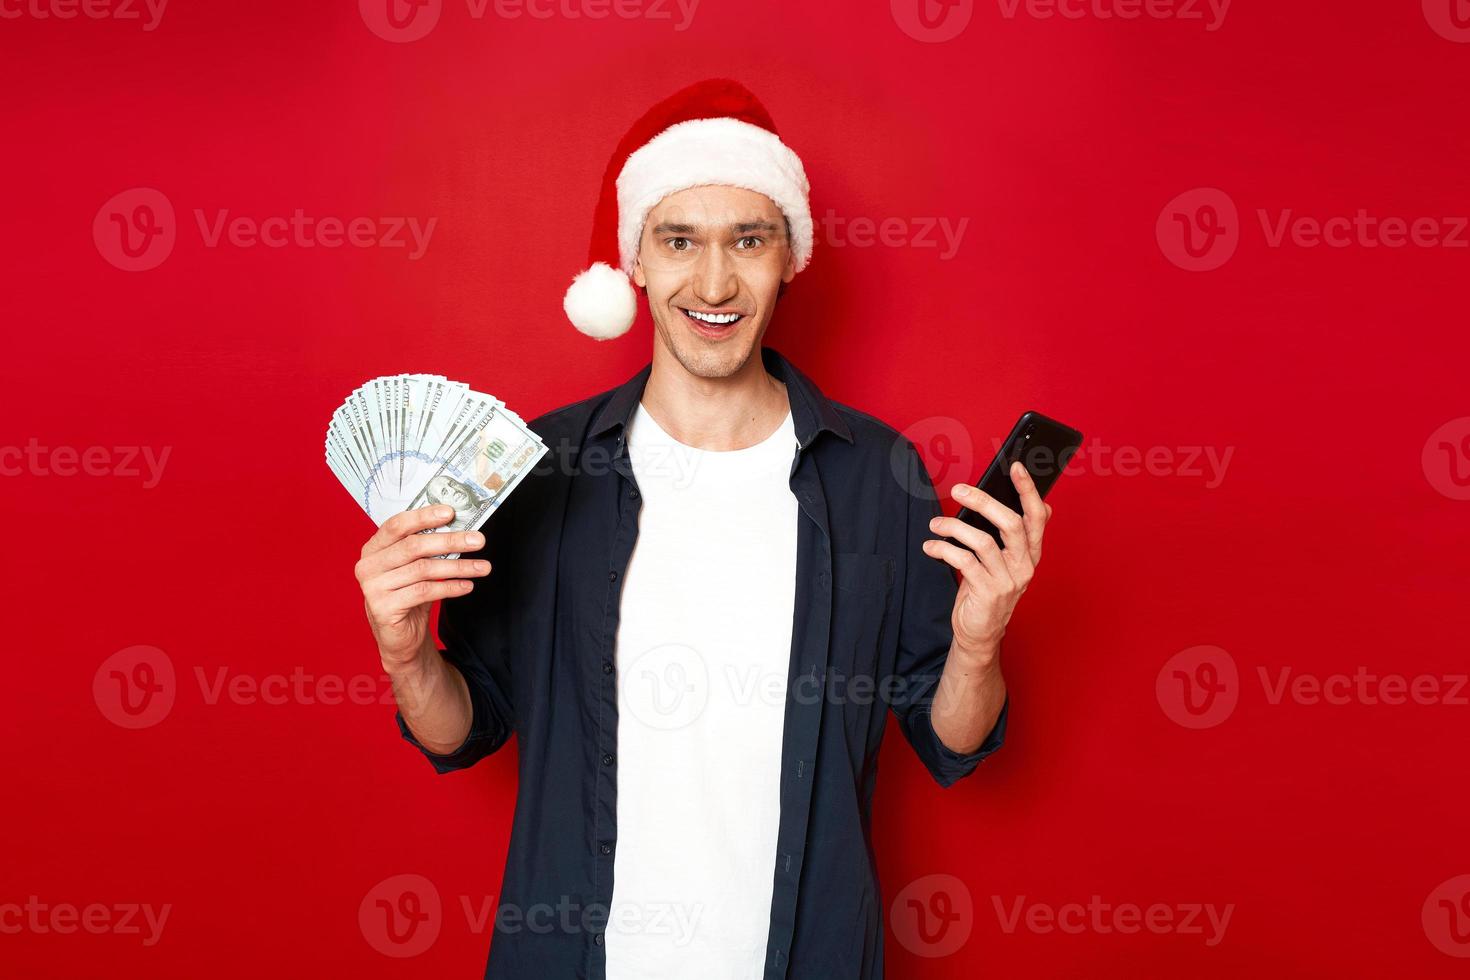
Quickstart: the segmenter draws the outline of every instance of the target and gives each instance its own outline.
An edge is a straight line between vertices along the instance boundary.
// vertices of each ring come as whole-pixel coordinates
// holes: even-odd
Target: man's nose
[[[738,281],[733,260],[722,247],[704,249],[698,260],[694,273],[693,289],[700,301],[711,307],[717,307],[733,299],[738,292]]]

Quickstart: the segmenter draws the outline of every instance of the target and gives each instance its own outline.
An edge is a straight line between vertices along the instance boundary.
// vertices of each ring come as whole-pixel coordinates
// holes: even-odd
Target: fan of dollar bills
[[[456,511],[452,522],[436,531],[479,529],[547,450],[538,436],[498,399],[437,375],[405,374],[372,379],[353,392],[332,416],[325,443],[327,465],[378,526],[397,512],[436,504],[447,504]]]

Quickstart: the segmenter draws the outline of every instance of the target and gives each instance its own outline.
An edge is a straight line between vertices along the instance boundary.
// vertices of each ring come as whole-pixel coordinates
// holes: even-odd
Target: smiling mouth
[[[680,308],[685,317],[694,325],[696,330],[705,335],[718,335],[725,334],[745,319],[745,315],[734,311],[698,311],[685,308]]]

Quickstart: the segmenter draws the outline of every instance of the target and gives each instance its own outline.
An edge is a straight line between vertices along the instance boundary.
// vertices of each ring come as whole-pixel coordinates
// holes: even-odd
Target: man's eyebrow
[[[777,225],[765,220],[752,220],[733,224],[729,226],[731,231],[737,234],[746,234],[757,231],[772,233],[777,232]],[[653,235],[673,234],[678,235],[688,235],[696,233],[700,228],[690,224],[670,222],[661,222],[653,228]]]

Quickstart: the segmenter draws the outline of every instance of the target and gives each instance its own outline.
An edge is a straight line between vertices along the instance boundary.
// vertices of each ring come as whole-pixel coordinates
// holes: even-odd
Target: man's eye
[[[692,244],[689,239],[681,237],[677,237],[669,240],[670,247],[677,251],[685,251]]]
[[[762,244],[762,240],[754,236],[745,236],[738,240],[737,247],[747,250],[757,248]]]

